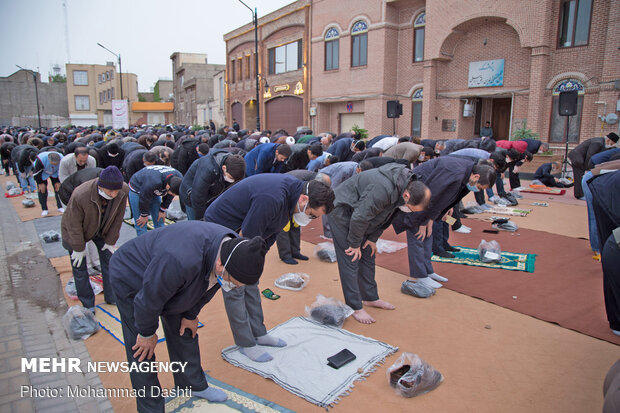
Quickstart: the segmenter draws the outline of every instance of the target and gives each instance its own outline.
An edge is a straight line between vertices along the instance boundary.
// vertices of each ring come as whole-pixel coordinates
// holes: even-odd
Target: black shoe
[[[309,257],[306,256],[299,253],[300,254],[293,254],[292,257],[297,259],[305,261],[309,260]]]
[[[295,265],[299,263],[294,259],[292,258],[285,258],[281,260],[286,263],[291,265]]]
[[[451,252],[459,252],[460,250],[460,248],[458,248],[448,245],[450,246],[445,247],[445,250]]]
[[[116,305],[116,302],[114,301],[109,301],[105,300],[105,303],[111,305]]]
[[[452,254],[446,251],[438,253],[434,253],[434,255],[444,258],[452,258],[456,257]]]

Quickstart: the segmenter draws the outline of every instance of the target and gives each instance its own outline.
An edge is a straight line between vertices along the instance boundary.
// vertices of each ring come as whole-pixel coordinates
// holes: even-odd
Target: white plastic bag
[[[317,244],[314,250],[314,254],[322,261],[331,263],[336,262],[336,256],[334,244],[330,242],[324,242]]]
[[[187,218],[187,216],[176,203],[172,203],[166,211],[166,218],[175,221],[183,220]]]
[[[393,253],[407,247],[407,244],[399,242],[381,239],[378,239],[376,243],[377,251],[379,253]]]
[[[334,298],[328,298],[320,294],[317,296],[316,300],[310,307],[306,306],[306,315],[323,324],[339,327],[342,327],[346,318],[353,314],[353,309],[342,302]]]
[[[501,248],[498,242],[494,240],[488,242],[483,239],[479,245],[478,250],[479,256],[481,261],[487,263],[497,263],[501,262]]]
[[[98,331],[100,327],[92,312],[81,305],[77,305],[69,308],[67,312],[63,317],[62,321],[65,329],[70,338],[77,340],[82,339],[82,341]]]
[[[303,289],[309,282],[310,278],[308,274],[302,273],[286,273],[276,279],[274,283],[276,287],[293,291],[299,291]]]
[[[388,384],[400,395],[408,398],[429,392],[434,389],[443,381],[443,377],[440,372],[436,370],[423,360],[416,354],[404,352],[387,371]]]
[[[76,287],[74,278],[72,277],[68,282],[65,288],[65,291],[71,300],[78,300]],[[97,295],[103,292],[103,287],[99,284],[95,282],[91,279],[89,279],[92,290],[94,295]]]

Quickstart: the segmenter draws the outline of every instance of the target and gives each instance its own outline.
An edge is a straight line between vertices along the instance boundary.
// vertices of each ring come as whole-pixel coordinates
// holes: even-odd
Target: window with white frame
[[[269,62],[268,71],[269,74],[278,74],[297,70],[301,68],[303,64],[303,58],[302,41],[298,40],[287,44],[272,48],[268,50],[268,58]]]
[[[592,0],[565,0],[561,2],[559,36],[558,43],[558,47],[562,48],[587,45],[589,36],[592,7]]]
[[[88,72],[86,71],[76,70],[74,71],[73,72],[73,81],[74,85],[82,86],[81,85],[87,86],[88,84]]]
[[[90,110],[90,105],[89,96],[76,95],[75,98],[75,107],[77,111],[86,111]]]
[[[325,71],[334,70],[339,69],[339,33],[337,29],[333,27],[326,32],[325,38]]]
[[[418,15],[414,21],[414,37],[413,48],[414,46],[413,61],[415,62],[419,62],[424,60],[424,48],[425,26],[425,12],[423,12]]]
[[[351,67],[366,66],[367,64],[367,56],[368,34],[368,26],[366,22],[360,20],[355,23],[351,31]]]

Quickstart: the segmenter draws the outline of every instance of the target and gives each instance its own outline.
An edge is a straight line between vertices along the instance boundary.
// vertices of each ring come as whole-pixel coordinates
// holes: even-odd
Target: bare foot
[[[372,301],[362,301],[363,305],[379,308],[387,310],[394,310],[395,306],[391,304],[390,303],[379,299],[380,300]]]
[[[375,322],[376,320],[371,317],[365,310],[362,309],[354,311],[353,316],[357,321],[363,324],[371,324]]]

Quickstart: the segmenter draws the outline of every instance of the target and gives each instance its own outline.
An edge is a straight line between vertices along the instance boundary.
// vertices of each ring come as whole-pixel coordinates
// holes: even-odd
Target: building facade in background
[[[159,79],[155,84],[153,90],[153,101],[158,102],[169,102],[174,100],[173,84],[172,80],[163,79]]]
[[[38,117],[34,78],[32,72],[24,70],[20,70],[6,77],[0,77],[0,116],[0,125],[27,126],[38,126]],[[67,99],[67,84],[63,82],[56,82],[42,83],[40,73],[34,72],[36,77],[41,123],[42,127],[49,127],[66,126],[69,122],[69,117]]]
[[[70,123],[77,126],[88,126],[95,125],[112,126],[112,100],[123,99],[128,100],[130,109],[132,102],[138,102],[138,87],[137,76],[132,73],[122,73],[123,95],[121,97],[120,77],[113,63],[105,65],[73,64],[66,64],[67,82],[67,98]],[[128,123],[132,123],[131,113]]]
[[[198,124],[202,126],[209,123],[208,113],[205,117],[205,111],[209,106],[209,102],[214,99],[214,93],[213,80],[217,73],[225,69],[225,65],[211,64],[207,64],[207,54],[183,53],[175,52],[169,57],[172,61],[173,81],[173,86],[175,122],[179,124],[192,125]]]
[[[309,112],[310,68],[311,64],[310,51],[311,0],[299,0],[258,19],[258,45],[259,103],[256,102],[256,85],[254,25],[250,23],[224,35],[227,56],[226,69],[226,104],[227,122],[230,126],[234,119],[245,129],[256,129],[257,105],[259,105],[260,128],[274,130],[283,128],[290,134],[294,134],[298,126],[308,126],[310,119]]]

